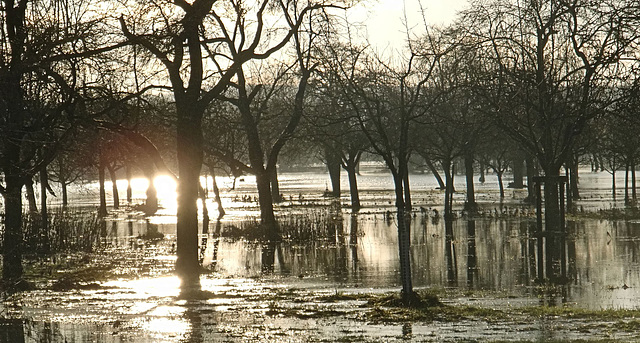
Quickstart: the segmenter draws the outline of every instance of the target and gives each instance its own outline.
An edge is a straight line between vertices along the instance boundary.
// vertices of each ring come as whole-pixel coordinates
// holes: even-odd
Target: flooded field
[[[412,222],[412,269],[414,288],[437,295],[446,306],[430,314],[397,312],[377,301],[400,290],[397,232],[394,217],[387,214],[391,209],[391,176],[381,173],[363,173],[359,180],[364,209],[355,215],[348,209],[348,189],[343,191],[342,208],[333,206],[331,214],[336,232],[320,240],[303,242],[286,240],[276,244],[261,244],[225,233],[258,215],[254,187],[250,176],[237,181],[236,190],[229,190],[231,181],[220,178],[226,215],[220,222],[211,221],[201,236],[201,258],[206,271],[201,280],[206,296],[198,300],[181,300],[178,279],[172,275],[175,235],[175,187],[170,179],[157,179],[161,210],[150,218],[129,210],[112,211],[106,221],[99,254],[89,256],[86,264],[108,262],[109,276],[96,282],[89,281],[65,288],[47,287],[5,298],[1,307],[0,342],[194,342],[423,341],[427,342],[558,341],[586,340],[627,342],[636,340],[640,302],[640,221],[605,220],[576,216],[567,222],[567,285],[543,287],[536,283],[535,217],[532,209],[521,204],[527,190],[508,190],[506,200],[500,203],[494,176],[476,187],[483,214],[470,220],[460,212],[465,198],[463,177],[457,179],[455,200],[458,218],[447,224],[439,214],[443,196],[430,175],[412,175],[412,188],[415,211]],[[277,209],[281,218],[296,216],[320,217],[328,211],[329,200],[322,196],[329,178],[321,173],[282,173],[280,187],[286,201]],[[578,203],[584,213],[621,206],[622,195],[614,202],[610,190],[610,174],[584,172],[581,177],[582,200]],[[96,206],[95,184],[75,190],[73,201],[86,207]],[[142,198],[147,183],[138,180],[133,197]],[[216,204],[207,199],[211,218],[215,218]]]

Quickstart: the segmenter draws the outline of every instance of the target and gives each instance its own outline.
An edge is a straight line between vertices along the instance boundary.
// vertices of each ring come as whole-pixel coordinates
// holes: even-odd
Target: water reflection
[[[102,292],[83,294],[103,310],[95,312],[103,316],[110,303],[118,304],[112,317],[99,319],[101,327],[79,321],[68,324],[43,321],[3,320],[0,324],[0,342],[23,342],[33,336],[44,342],[71,341],[117,342],[126,340],[122,323],[140,330],[152,340],[163,340],[170,334],[172,341],[189,342],[208,342],[233,330],[219,318],[237,314],[224,309],[231,308],[237,299],[227,296],[250,289],[252,296],[262,291],[251,279],[237,279],[229,277],[254,276],[278,279],[285,287],[328,288],[399,288],[399,278],[394,224],[387,225],[383,215],[345,215],[343,233],[328,241],[292,245],[286,242],[261,244],[223,238],[224,223],[215,226],[206,236],[203,262],[223,277],[202,278],[202,289],[225,296],[205,300],[187,301],[179,300],[180,284],[176,277],[159,277],[137,280],[107,282]],[[533,287],[537,272],[537,245],[535,222],[512,218],[500,219],[454,220],[433,225],[431,220],[412,220],[412,251],[414,283],[419,287],[454,287],[502,291],[507,295],[524,296],[546,305],[561,305],[567,302],[594,309],[609,308],[635,308],[640,306],[640,223],[626,222],[577,221],[568,223],[566,244],[567,276],[572,282],[558,287]],[[109,243],[122,244],[123,235],[138,234],[144,227],[146,233],[163,231],[161,226],[149,222],[128,220],[107,222]],[[396,328],[407,341],[421,336],[420,326],[408,324]],[[86,322],[93,320],[89,309],[83,308]],[[264,324],[258,321],[248,321],[243,328]],[[70,302],[67,306],[86,306],[86,302]],[[50,306],[41,311],[53,311]],[[539,329],[544,333],[553,329]]]
[[[263,273],[273,273],[274,269],[276,250],[276,242],[270,242],[262,245],[261,251],[262,255],[261,261],[262,263],[262,267],[261,269]]]
[[[411,340],[412,336],[413,338],[412,330],[412,326],[414,326],[410,323],[405,323],[407,324],[403,324],[402,329],[402,338],[405,340]]]
[[[197,343],[204,342],[203,331],[203,313],[202,309],[197,306],[197,303],[188,303],[185,305],[186,309],[184,313],[184,317],[189,325],[189,329],[184,340],[181,342],[190,343]]]
[[[224,276],[254,277],[291,277],[298,282],[329,287],[340,286],[370,288],[382,288],[397,287],[400,283],[398,269],[397,234],[394,221],[388,223],[385,214],[363,214],[337,213],[334,222],[335,231],[329,240],[292,244],[288,242],[260,244],[241,240],[224,238],[224,231],[231,222],[218,221],[200,239],[201,246],[200,259],[204,266]],[[420,215],[411,222],[413,279],[415,287],[456,287],[505,291],[517,295],[531,295],[541,266],[539,244],[535,221],[527,218],[484,218],[471,221],[461,219],[434,222],[432,214]],[[559,291],[541,296],[556,302],[571,301],[589,307],[640,307],[640,223],[583,220],[568,222],[565,243],[567,287],[564,295]],[[128,218],[106,223],[101,231],[111,244],[123,246],[123,241],[140,242],[141,237],[162,234],[169,239],[175,238],[172,225]]]
[[[476,224],[475,220],[468,220],[467,223],[467,242],[468,246],[467,250],[467,284],[469,288],[474,288],[474,281],[477,277],[478,268],[477,267],[476,240],[475,242],[476,229],[475,224]]]
[[[454,243],[453,221],[445,216],[445,259],[447,271],[447,286],[457,286],[458,277],[457,276],[457,264],[456,251]]]

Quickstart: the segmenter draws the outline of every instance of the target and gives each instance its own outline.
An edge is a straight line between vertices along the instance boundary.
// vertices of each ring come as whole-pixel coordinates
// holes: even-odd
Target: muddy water
[[[543,339],[612,338],[605,333],[580,331],[580,324],[540,320],[532,322],[487,323],[481,320],[469,320],[453,323],[380,324],[362,321],[360,301],[320,302],[317,296],[339,293],[379,293],[399,290],[396,223],[384,213],[390,208],[388,175],[371,174],[361,186],[366,209],[354,216],[345,208],[342,212],[342,225],[331,238],[315,242],[266,245],[223,237],[220,233],[243,218],[257,215],[255,201],[246,197],[254,194],[250,178],[240,181],[236,190],[223,193],[228,215],[220,223],[210,222],[208,233],[201,235],[201,255],[204,265],[213,272],[202,277],[202,288],[212,295],[200,301],[179,300],[179,281],[167,270],[156,275],[111,280],[102,284],[102,289],[59,292],[41,290],[12,297],[4,301],[1,309],[0,342],[134,342],[287,341],[441,341],[517,339],[536,340]],[[478,194],[485,216],[472,221],[461,218],[446,226],[444,220],[435,215],[441,196],[425,176],[417,176],[424,184],[414,186],[416,208],[423,207],[426,211],[417,210],[412,222],[412,271],[415,288],[459,289],[461,296],[444,300],[453,304],[478,304],[495,308],[528,305],[573,305],[592,309],[611,308],[638,308],[640,304],[640,222],[577,220],[568,222],[567,263],[569,285],[546,292],[535,286],[537,259],[531,215],[501,215],[524,209],[518,202],[525,194],[513,189],[506,204],[496,200],[495,186],[478,185]],[[112,249],[140,250],[148,264],[171,264],[175,225],[172,192],[170,187],[160,192],[162,210],[152,218],[115,210],[108,220],[103,242]],[[321,195],[325,185],[323,175],[284,174],[282,186],[287,211],[303,214],[310,208],[326,201]],[[581,205],[588,208],[604,208],[618,204],[607,196],[608,174],[589,174],[581,181],[585,191]],[[166,239],[162,245],[150,244],[141,236],[162,233]],[[77,193],[81,202],[91,204],[93,194],[90,188],[84,193]],[[635,336],[619,334],[613,338],[627,341]],[[484,291],[497,293],[499,297],[482,297]],[[207,203],[214,218],[215,206],[209,199]],[[464,193],[457,193],[458,206],[464,199]]]

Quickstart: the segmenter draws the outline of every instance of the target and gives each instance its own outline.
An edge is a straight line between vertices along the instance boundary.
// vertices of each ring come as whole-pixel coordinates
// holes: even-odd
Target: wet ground
[[[428,310],[436,313],[435,319],[404,312],[400,309],[376,304],[370,301],[381,293],[394,290],[299,288],[285,280],[266,280],[223,278],[209,275],[202,278],[203,289],[211,292],[205,300],[180,300],[177,279],[171,276],[133,280],[104,282],[99,290],[72,290],[64,292],[36,291],[11,297],[4,301],[2,330],[4,342],[336,342],[362,342],[402,341],[441,342],[535,341],[606,340],[625,342],[636,340],[638,325],[637,312],[617,311],[610,317],[590,313],[575,316],[569,311],[558,313],[553,310],[531,310],[541,306],[536,299],[507,297],[500,294],[442,294],[445,305],[457,309],[451,314],[438,309]]]
[[[172,275],[175,222],[171,187],[160,192],[163,209],[152,218],[123,210],[111,212],[101,248],[94,254],[58,256],[55,264],[43,263],[32,275],[56,275],[56,279],[36,278],[38,290],[5,297],[0,310],[0,342],[342,342],[417,341],[423,342],[562,341],[639,341],[640,320],[640,221],[615,221],[574,217],[568,224],[567,271],[570,282],[563,286],[540,286],[535,282],[537,261],[532,212],[519,202],[526,194],[521,190],[508,190],[509,197],[502,204],[497,198],[497,187],[489,182],[477,187],[484,214],[472,220],[461,216],[451,224],[450,234],[445,234],[445,222],[436,215],[442,195],[426,175],[413,177],[414,201],[417,209],[412,225],[412,257],[414,284],[419,291],[436,295],[446,306],[405,311],[381,300],[399,292],[396,229],[393,219],[385,215],[390,208],[389,177],[383,174],[365,174],[360,180],[365,209],[354,217],[346,206],[339,212],[334,235],[312,242],[283,242],[276,245],[263,245],[223,234],[257,212],[250,178],[240,181],[235,191],[224,190],[225,207],[229,213],[220,223],[212,222],[201,238],[203,263],[208,272],[200,279],[205,294],[198,300],[181,300],[178,279]],[[316,211],[328,200],[322,197],[326,175],[293,173],[282,175],[282,189],[286,200],[279,214],[324,218]],[[583,200],[579,204],[587,211],[621,205],[610,196],[608,174],[582,173]],[[93,199],[91,187],[76,193],[77,199]],[[162,240],[156,240],[143,236],[150,231],[164,234]],[[458,206],[464,201],[464,193],[455,194]],[[214,203],[208,203],[211,213],[215,213]]]

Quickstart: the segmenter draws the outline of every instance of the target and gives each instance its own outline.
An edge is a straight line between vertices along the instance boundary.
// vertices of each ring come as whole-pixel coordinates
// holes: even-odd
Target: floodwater
[[[202,277],[202,289],[212,293],[206,300],[188,301],[179,299],[179,280],[171,275],[175,234],[175,186],[169,178],[156,180],[162,209],[151,218],[123,210],[111,211],[104,239],[105,251],[145,261],[151,271],[141,272],[139,277],[121,277],[102,283],[98,289],[63,291],[40,290],[10,297],[1,304],[0,342],[151,342],[268,341],[272,342],[343,341],[463,341],[576,339],[580,338],[632,340],[634,335],[579,330],[579,323],[538,321],[532,322],[490,323],[480,320],[465,320],[454,323],[430,323],[388,324],[362,321],[363,302],[355,300],[326,303],[317,299],[326,295],[395,292],[400,290],[396,222],[386,212],[392,209],[391,178],[388,174],[363,171],[359,184],[365,209],[353,215],[346,206],[336,213],[338,225],[335,234],[319,241],[265,245],[223,235],[224,229],[258,214],[251,176],[237,181],[236,190],[229,190],[232,181],[219,178],[226,215],[220,222],[212,221],[200,240],[203,265],[212,272]],[[414,287],[418,289],[459,290],[458,296],[442,300],[452,304],[471,304],[497,308],[538,305],[564,306],[568,305],[591,309],[640,309],[640,222],[573,219],[567,222],[567,275],[569,284],[554,292],[541,292],[535,283],[536,273],[535,219],[531,210],[520,203],[527,191],[508,189],[505,202],[498,201],[495,176],[487,175],[487,183],[475,185],[484,215],[472,221],[461,217],[451,222],[449,227],[435,212],[441,210],[442,197],[430,175],[414,175],[412,179],[413,200],[416,209],[412,222],[411,262]],[[285,201],[279,215],[307,215],[317,204],[328,204],[322,196],[328,177],[321,173],[282,173],[280,179]],[[609,174],[583,172],[581,178],[583,199],[577,204],[588,211],[622,205],[611,198]],[[95,207],[95,185],[90,184],[74,191],[74,202]],[[465,197],[463,177],[458,177],[455,200],[459,209]],[[150,231],[164,233],[165,240],[152,243],[139,238]],[[134,185],[134,198],[142,197],[147,183],[138,180]],[[210,199],[206,201],[212,218],[216,218],[215,205]],[[349,204],[347,187],[341,203]],[[478,296],[484,292],[500,295],[491,297]],[[119,185],[124,195],[125,183]]]

